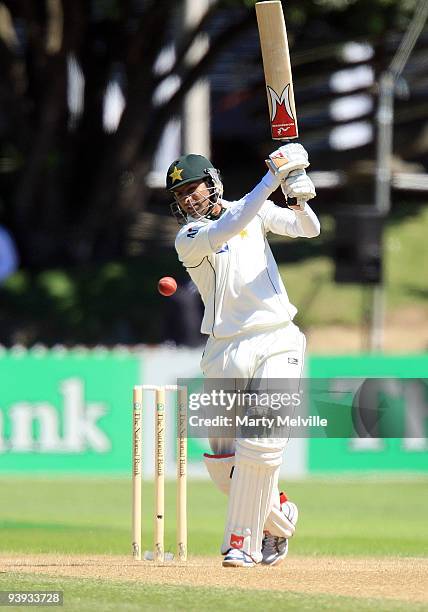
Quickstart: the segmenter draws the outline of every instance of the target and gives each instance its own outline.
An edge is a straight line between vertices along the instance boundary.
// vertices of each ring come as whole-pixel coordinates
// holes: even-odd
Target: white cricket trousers
[[[213,379],[214,387],[217,386],[217,379],[240,379],[240,384],[256,379],[269,379],[278,383],[282,379],[296,379],[296,387],[302,375],[303,371],[306,340],[304,335],[292,321],[283,326],[221,339],[209,338],[201,361],[201,369],[206,379]],[[235,441],[231,439],[216,438],[210,440],[212,452],[219,455],[232,453],[235,449]],[[207,380],[206,391],[210,386],[211,381]]]

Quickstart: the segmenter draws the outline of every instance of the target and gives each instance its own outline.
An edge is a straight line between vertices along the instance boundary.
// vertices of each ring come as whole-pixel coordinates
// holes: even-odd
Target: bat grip
[[[287,198],[286,202],[287,204],[287,206],[296,206],[298,204],[297,199],[298,198]]]

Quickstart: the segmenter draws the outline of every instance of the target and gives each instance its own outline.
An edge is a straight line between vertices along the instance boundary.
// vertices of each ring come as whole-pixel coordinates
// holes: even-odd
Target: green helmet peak
[[[172,191],[181,186],[188,183],[212,178],[212,173],[215,169],[212,163],[204,156],[196,154],[187,154],[178,158],[172,162],[167,172],[166,183],[167,190]]]

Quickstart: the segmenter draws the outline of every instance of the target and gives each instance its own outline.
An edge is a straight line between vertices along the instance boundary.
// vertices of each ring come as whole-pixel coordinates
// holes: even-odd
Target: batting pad
[[[282,504],[280,502],[278,493],[274,491],[274,497],[275,501],[267,518],[264,529],[270,533],[270,534],[288,539],[294,535],[298,518],[298,510],[296,505],[288,500]]]
[[[272,491],[273,504],[271,504],[271,509],[264,526],[264,530],[273,535],[286,538],[290,538],[294,535],[298,518],[298,511],[297,507],[294,503],[287,501],[281,505],[278,487]],[[213,482],[222,493],[229,495],[235,463],[235,454],[215,455],[204,453],[204,460],[207,470]]]
[[[262,560],[261,548],[265,521],[270,512],[273,499],[273,493],[277,488],[282,452],[282,448],[275,448],[270,444],[268,453],[265,445],[257,440],[238,440],[236,446],[235,467],[230,488],[228,512],[222,548],[223,555],[233,547],[242,550],[257,563]]]
[[[235,462],[235,455],[234,453],[222,455],[211,455],[205,452],[204,457],[204,462],[211,478],[221,492],[227,495],[229,495],[231,480]]]

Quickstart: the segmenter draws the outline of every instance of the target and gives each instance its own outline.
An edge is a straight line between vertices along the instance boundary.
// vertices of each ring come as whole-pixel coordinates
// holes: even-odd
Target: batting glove
[[[298,207],[302,207],[303,204],[316,196],[316,193],[314,185],[312,181],[304,170],[294,170],[290,172],[285,181],[281,183],[281,188],[286,198],[296,198]]]
[[[309,166],[308,153],[300,143],[291,143],[281,147],[269,155],[269,158],[265,161],[270,171],[281,181],[285,180],[292,170],[303,170]]]

